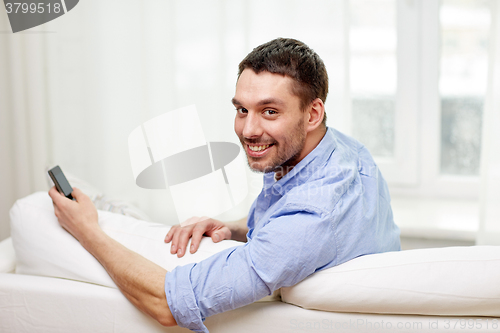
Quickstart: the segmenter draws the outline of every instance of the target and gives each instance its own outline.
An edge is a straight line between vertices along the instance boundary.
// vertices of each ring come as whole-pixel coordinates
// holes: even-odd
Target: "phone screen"
[[[66,197],[70,196],[73,190],[62,171],[59,166],[55,167],[49,171],[49,173],[53,179],[54,183],[56,183],[56,186]],[[58,183],[59,186],[57,186]]]

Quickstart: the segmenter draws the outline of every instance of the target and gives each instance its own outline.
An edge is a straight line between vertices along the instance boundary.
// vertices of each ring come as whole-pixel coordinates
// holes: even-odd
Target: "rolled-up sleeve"
[[[247,305],[264,297],[280,287],[294,285],[324,266],[331,263],[336,254],[335,233],[331,218],[312,207],[300,207],[294,205],[285,207],[263,227],[244,245],[222,251],[199,263],[178,267],[165,275],[165,289],[168,303],[171,311],[179,326],[188,328],[196,332],[209,332],[203,324],[206,317]]]
[[[165,289],[167,301],[171,312],[180,327],[185,327],[196,332],[209,332],[203,324],[204,319],[201,315],[191,283],[190,274],[195,264],[190,264],[176,268],[171,272],[167,272],[165,279]]]

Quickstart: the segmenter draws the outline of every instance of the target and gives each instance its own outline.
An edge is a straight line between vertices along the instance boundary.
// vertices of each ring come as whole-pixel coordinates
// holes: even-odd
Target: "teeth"
[[[268,148],[271,145],[257,146],[250,146],[249,144],[249,149],[255,152],[258,152]]]

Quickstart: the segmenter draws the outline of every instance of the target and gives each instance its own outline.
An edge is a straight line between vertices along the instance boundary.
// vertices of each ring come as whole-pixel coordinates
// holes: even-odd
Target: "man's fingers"
[[[193,233],[192,235],[190,249],[189,249],[191,253],[195,253],[197,251],[203,235],[204,234],[206,229],[204,226],[200,225],[193,229]]]
[[[219,242],[224,239],[231,239],[231,231],[222,222],[205,217],[192,217],[181,224],[177,226],[173,226],[169,231],[165,237],[165,243],[171,243],[171,248],[170,250],[171,254],[176,254],[180,258],[185,255],[190,238],[191,240],[191,244],[189,250],[190,253],[194,253],[198,250],[201,240],[204,235],[212,237],[214,242]]]
[[[80,202],[86,195],[79,189],[75,187],[74,189],[73,187],[72,196],[77,200],[75,201]]]
[[[184,255],[187,244],[191,235],[192,229],[192,227],[185,228],[179,227],[177,226],[172,237],[171,246],[171,251],[170,249],[171,254],[177,254],[179,258],[180,257]]]
[[[167,243],[171,242],[171,248],[170,250],[171,254],[176,254],[182,248],[184,252],[186,246],[185,244],[183,248],[180,243],[181,239],[181,234],[185,231],[185,227],[197,222],[199,217],[194,216],[183,222],[179,225],[174,226],[170,229],[165,238],[165,242]],[[192,230],[192,226],[188,229]],[[186,237],[189,239],[189,236]],[[187,245],[187,240],[186,243]]]
[[[51,188],[48,193],[51,198],[56,205],[58,205],[57,204],[61,198],[61,195],[57,190],[55,186]]]
[[[176,229],[177,229],[177,226],[172,226],[174,227],[171,227],[169,231],[165,237],[165,242],[168,243],[172,240],[174,234]]]
[[[171,251],[170,249],[171,254],[176,254],[177,252],[177,247],[179,235],[180,227],[176,226],[171,229],[175,228],[175,229],[172,235],[171,244]]]
[[[185,255],[187,244],[189,242],[189,238],[191,238],[193,228],[181,228],[179,232],[178,231],[179,238],[178,236],[177,251],[177,255],[179,258]]]
[[[89,196],[82,191],[78,188],[74,187],[73,190],[72,195],[78,203],[83,203],[91,205],[93,205],[93,203]]]
[[[59,206],[62,206],[71,201],[67,198],[61,193],[57,190],[55,186],[49,190],[49,195],[52,199],[55,204]],[[76,188],[73,188],[73,192],[72,193],[73,197],[78,201],[76,202],[81,202],[86,199],[90,200],[82,191]]]

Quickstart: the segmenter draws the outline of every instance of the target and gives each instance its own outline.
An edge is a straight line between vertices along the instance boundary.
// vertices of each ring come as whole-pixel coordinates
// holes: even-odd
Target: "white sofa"
[[[500,332],[500,247],[476,247],[413,250],[363,256],[341,265],[317,273],[295,286],[281,289],[281,298],[271,297],[244,307],[208,318],[205,324],[211,332],[340,332],[344,331],[361,332]],[[12,237],[0,242],[0,332],[188,332],[178,327],[165,328],[139,311],[123,296],[98,263],[79,246],[78,242],[59,227],[55,218],[46,224],[50,202],[40,193],[18,201],[11,212],[12,228]],[[160,230],[161,237],[151,236],[152,229],[169,227],[150,224],[151,228],[145,231],[146,222],[99,211],[101,225],[106,232],[122,243],[168,269],[176,265],[199,260],[213,252],[235,245],[229,241],[213,245],[210,239],[203,240],[198,254],[178,260],[167,255],[157,256],[159,247],[166,247],[163,242],[164,230]]]

